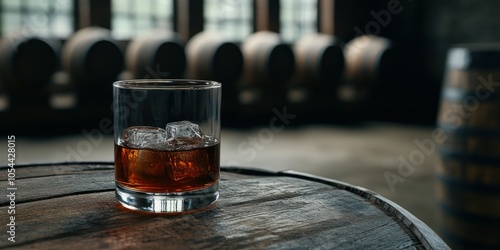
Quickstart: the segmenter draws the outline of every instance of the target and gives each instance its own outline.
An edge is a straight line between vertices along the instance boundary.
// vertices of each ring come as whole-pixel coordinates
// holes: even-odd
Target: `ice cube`
[[[162,128],[146,126],[134,126],[128,128],[124,130],[124,141],[126,146],[136,148],[144,148],[157,149],[162,148],[166,141],[166,131]]]
[[[209,165],[209,159],[207,154],[203,150],[197,149],[198,150],[184,151],[180,151],[175,153],[171,155],[170,160],[170,164],[167,164],[167,173],[171,179],[177,182],[183,182],[190,181],[205,175],[208,173],[209,169],[207,166]]]
[[[166,128],[166,138],[168,142],[169,146],[176,150],[185,150],[194,148],[202,146],[204,141],[205,136],[197,124],[186,121],[179,121],[175,122],[167,123]]]
[[[125,167],[126,174],[129,183],[136,184],[144,185],[145,184],[160,183],[163,181],[165,173],[165,166],[168,162],[167,155],[163,152],[159,152],[154,150],[148,149],[134,149],[129,151],[129,153],[122,156],[122,161]]]

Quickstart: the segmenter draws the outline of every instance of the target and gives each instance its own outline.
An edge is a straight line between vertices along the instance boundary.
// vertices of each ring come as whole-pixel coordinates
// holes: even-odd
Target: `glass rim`
[[[151,89],[169,89],[173,90],[178,89],[192,90],[201,89],[201,90],[206,89],[220,88],[222,84],[220,82],[209,80],[180,79],[133,79],[129,80],[125,80],[115,81],[112,86],[116,88],[127,89],[140,89],[144,90]]]

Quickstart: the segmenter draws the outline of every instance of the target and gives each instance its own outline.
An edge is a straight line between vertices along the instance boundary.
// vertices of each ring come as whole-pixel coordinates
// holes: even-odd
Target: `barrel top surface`
[[[93,249],[100,248],[113,249],[147,247],[167,249],[239,249],[243,248],[290,249],[320,248],[327,249],[450,249],[427,225],[393,202],[371,191],[334,180],[292,171],[272,172],[247,168],[223,167],[221,171],[220,196],[219,200],[203,209],[178,215],[154,214],[131,211],[122,207],[115,198],[114,167],[110,162],[89,163],[72,163],[21,165],[16,166],[14,186],[9,186],[7,167],[0,167],[0,182],[3,187],[15,187],[15,204],[7,197],[1,201],[2,211],[8,211],[10,206],[15,205],[15,243],[7,240],[10,235],[6,234],[0,244],[0,248],[69,249],[77,248]],[[10,223],[3,218],[4,225]]]

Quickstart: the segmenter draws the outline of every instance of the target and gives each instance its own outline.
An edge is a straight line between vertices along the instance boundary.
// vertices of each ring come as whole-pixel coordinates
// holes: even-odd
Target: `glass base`
[[[218,199],[219,195],[219,183],[218,181],[211,186],[205,189],[188,192],[172,193],[146,193],[134,191],[124,187],[116,182],[116,196],[120,203],[127,208],[137,210],[158,213],[178,213],[198,209],[212,203]]]

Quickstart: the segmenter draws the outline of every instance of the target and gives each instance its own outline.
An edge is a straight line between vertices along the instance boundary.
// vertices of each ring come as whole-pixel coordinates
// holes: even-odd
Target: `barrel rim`
[[[122,89],[149,90],[203,90],[220,88],[222,84],[218,82],[210,80],[179,79],[132,79],[130,80],[123,80],[114,82],[113,85],[115,88]]]

